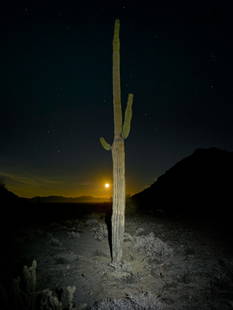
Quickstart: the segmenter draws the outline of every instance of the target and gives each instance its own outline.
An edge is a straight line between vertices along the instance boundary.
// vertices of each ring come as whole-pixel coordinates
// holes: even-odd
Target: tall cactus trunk
[[[114,121],[114,138],[112,150],[113,170],[113,195],[112,218],[112,257],[113,263],[117,264],[121,261],[122,257],[123,238],[124,234],[125,226],[125,161],[124,140],[121,135],[122,131],[122,120],[121,97],[120,72],[120,45],[119,34],[120,24],[119,20],[116,20],[114,29],[113,46],[113,99]]]
[[[124,139],[120,138],[115,138],[113,144],[112,152],[113,166],[113,195],[112,218],[112,257],[113,263],[117,264],[121,262],[122,257],[123,241],[125,226],[125,160],[124,143]]]
[[[123,241],[125,226],[125,158],[124,141],[129,135],[132,116],[132,111],[133,95],[129,93],[123,127],[122,123],[121,94],[120,75],[120,41],[119,37],[120,25],[120,21],[116,19],[114,28],[113,47],[113,101],[114,123],[114,140],[112,146],[106,142],[106,141],[102,136],[100,139],[101,145],[107,150],[112,150],[113,170],[113,195],[112,218],[112,263],[117,265],[122,261],[123,247]]]

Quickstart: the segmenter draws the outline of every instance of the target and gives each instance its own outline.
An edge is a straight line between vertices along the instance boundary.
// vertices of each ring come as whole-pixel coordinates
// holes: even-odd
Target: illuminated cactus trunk
[[[113,195],[112,218],[112,260],[113,264],[120,264],[122,257],[123,241],[125,226],[125,159],[124,140],[128,137],[130,130],[132,115],[133,94],[128,94],[128,100],[125,112],[124,123],[122,127],[121,91],[120,80],[120,42],[119,37],[120,25],[120,21],[116,19],[114,28],[113,47],[113,100],[114,122],[114,140],[112,145],[108,144],[105,139],[101,136],[100,141],[105,150],[112,150],[113,170]]]

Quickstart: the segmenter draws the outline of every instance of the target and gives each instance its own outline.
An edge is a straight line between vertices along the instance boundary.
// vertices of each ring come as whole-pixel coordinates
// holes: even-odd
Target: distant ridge
[[[132,201],[143,211],[152,211],[161,210],[176,214],[179,213],[184,213],[192,215],[197,214],[216,215],[221,215],[224,213],[229,215],[233,214],[233,152],[231,152],[215,148],[210,148],[206,149],[197,149],[194,153],[180,161],[156,180],[150,187],[132,196]]]
[[[55,196],[48,196],[44,197],[42,196],[38,196],[30,199],[30,201],[34,202],[45,203],[90,203],[107,202],[111,200],[109,199],[99,198],[91,196],[85,196],[73,197]]]
[[[110,197],[109,199],[96,197],[85,195],[77,197],[73,197],[55,196],[57,195],[49,196],[39,196],[31,198],[26,198],[20,197],[8,190],[4,184],[0,184],[0,203],[10,203],[17,202],[21,201],[21,202],[44,203],[95,203],[110,202]]]

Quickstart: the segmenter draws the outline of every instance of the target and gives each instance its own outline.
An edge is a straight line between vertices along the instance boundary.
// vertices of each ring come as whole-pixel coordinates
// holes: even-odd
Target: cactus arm
[[[129,94],[128,97],[127,105],[126,107],[124,121],[122,132],[122,136],[125,140],[127,138],[130,132],[132,116],[132,110],[133,98],[133,94]]]
[[[103,148],[108,151],[112,149],[112,146],[106,141],[104,137],[100,137],[100,142]]]

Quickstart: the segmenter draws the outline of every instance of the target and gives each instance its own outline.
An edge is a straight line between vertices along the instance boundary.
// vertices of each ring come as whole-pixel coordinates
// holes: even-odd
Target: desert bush
[[[164,309],[164,308],[158,297],[153,295],[149,292],[143,292],[143,293],[136,295],[127,294],[125,298],[117,299],[112,299],[108,298],[102,301],[95,303],[91,310],[160,310]]]
[[[103,251],[99,249],[98,249],[93,252],[93,256],[100,257],[105,257],[109,258],[109,254],[108,254]]]
[[[93,233],[93,237],[97,240],[101,241],[106,238],[107,238],[108,234],[107,225],[103,223],[98,223],[97,221],[97,224],[93,225],[91,229],[92,233]]]
[[[49,243],[51,245],[55,247],[62,247],[62,242],[60,241],[56,238],[50,233],[48,233]]]
[[[139,236],[140,235],[144,234],[144,229],[141,227],[140,227],[136,229],[135,235]]]
[[[129,233],[125,232],[124,235],[124,241],[127,242],[133,242],[134,239]]]
[[[135,239],[135,248],[141,252],[147,257],[151,259],[155,259],[162,260],[167,258],[173,254],[173,249],[160,239],[155,237],[153,232],[149,233],[151,234],[136,236]]]
[[[121,263],[114,265],[115,264],[110,264],[110,266],[112,266],[116,271],[121,272],[131,273],[133,272],[131,264],[128,262],[123,260]]]
[[[89,219],[86,221],[86,225],[89,226],[97,225],[98,223],[99,222],[95,219]]]
[[[80,233],[76,231],[71,231],[67,232],[67,233],[70,238],[72,238],[76,239],[80,238]]]
[[[62,310],[63,308],[62,302],[60,301],[59,300],[57,296],[55,295],[54,294],[51,290],[47,289],[45,290],[43,290],[41,294],[39,296],[39,300],[38,305],[39,303],[39,309],[42,310]]]

